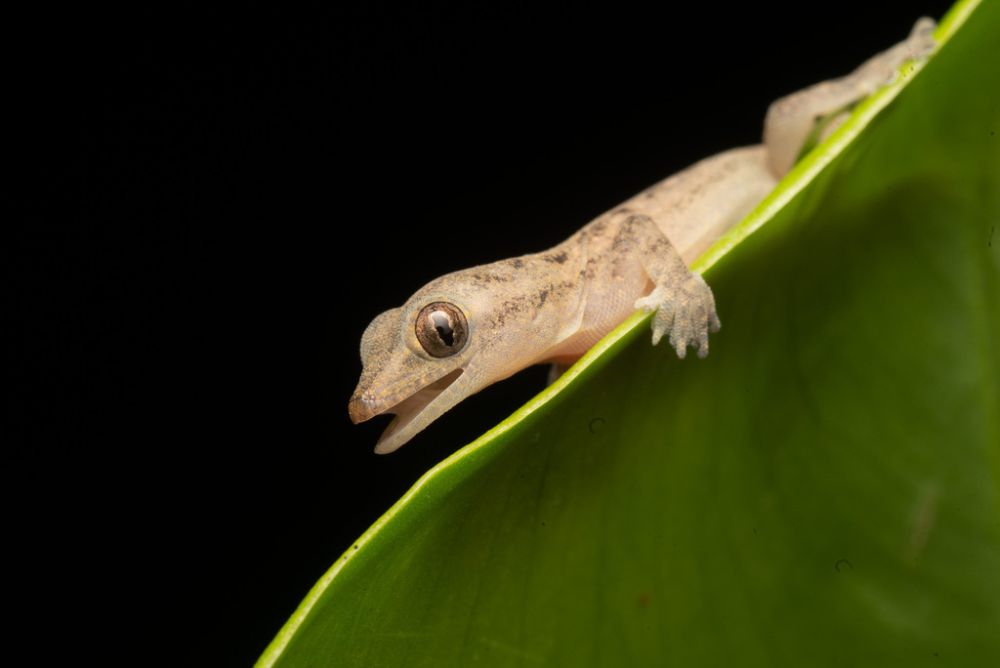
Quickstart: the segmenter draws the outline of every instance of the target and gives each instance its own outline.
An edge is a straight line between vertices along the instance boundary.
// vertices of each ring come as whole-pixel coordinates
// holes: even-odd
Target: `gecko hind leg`
[[[875,92],[878,88],[889,83],[897,76],[899,68],[905,61],[923,59],[932,52],[936,44],[933,35],[936,24],[932,18],[924,17],[917,21],[907,39],[868,60],[847,76],[822,82],[782,98],[771,104],[765,117],[764,140],[768,153],[768,164],[772,173],[779,178],[789,171],[810,141],[824,138],[836,126],[828,123],[829,119],[841,116],[861,100]]]

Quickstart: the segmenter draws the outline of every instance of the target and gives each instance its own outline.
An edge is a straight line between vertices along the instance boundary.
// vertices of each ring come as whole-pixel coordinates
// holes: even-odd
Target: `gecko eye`
[[[447,357],[455,354],[464,348],[468,337],[468,327],[466,318],[460,309],[455,305],[445,302],[434,302],[424,307],[417,316],[415,327],[416,336],[421,345],[427,353],[434,357],[439,358]]]

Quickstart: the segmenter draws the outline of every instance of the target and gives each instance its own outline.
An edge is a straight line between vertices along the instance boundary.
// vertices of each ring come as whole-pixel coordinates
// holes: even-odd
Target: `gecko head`
[[[473,352],[482,349],[476,335],[483,331],[484,317],[475,307],[478,301],[474,297],[463,304],[426,289],[417,293],[402,307],[389,310],[376,317],[364,332],[361,342],[362,373],[357,387],[349,402],[349,416],[356,424],[382,414],[395,414],[374,449],[379,455],[394,451],[450,408],[486,385],[474,379],[485,377],[483,373],[467,373],[473,365],[479,372],[484,357]]]

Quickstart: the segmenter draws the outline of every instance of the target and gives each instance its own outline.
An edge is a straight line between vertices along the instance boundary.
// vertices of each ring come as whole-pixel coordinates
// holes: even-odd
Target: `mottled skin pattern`
[[[382,313],[368,327],[361,340],[362,375],[348,408],[355,423],[382,413],[397,414],[375,447],[379,454],[393,451],[462,399],[532,364],[552,363],[564,366],[575,360],[637,308],[655,312],[652,325],[654,346],[665,335],[680,358],[692,345],[702,357],[708,353],[708,333],[720,328],[712,292],[702,278],[688,270],[688,264],[756,205],[793,164],[818,125],[829,133],[830,121],[892,78],[904,61],[925,56],[933,49],[932,20],[920,19],[908,39],[868,61],[848,76],[816,85],[773,103],[765,119],[764,144],[727,151],[702,161],[657,184],[584,226],[566,241],[546,251],[447,274],[420,288],[403,306]],[[442,302],[452,306],[468,320],[465,340],[453,341],[451,330],[426,326],[448,320],[427,320],[429,305]],[[424,330],[447,341],[447,356],[431,356],[416,335],[418,317],[423,319]]]

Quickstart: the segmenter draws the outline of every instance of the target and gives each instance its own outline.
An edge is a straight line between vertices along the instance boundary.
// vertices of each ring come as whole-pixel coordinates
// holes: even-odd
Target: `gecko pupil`
[[[439,337],[444,344],[450,347],[454,345],[454,333],[451,324],[450,319],[447,314],[441,311],[436,311],[430,314],[431,319]]]

